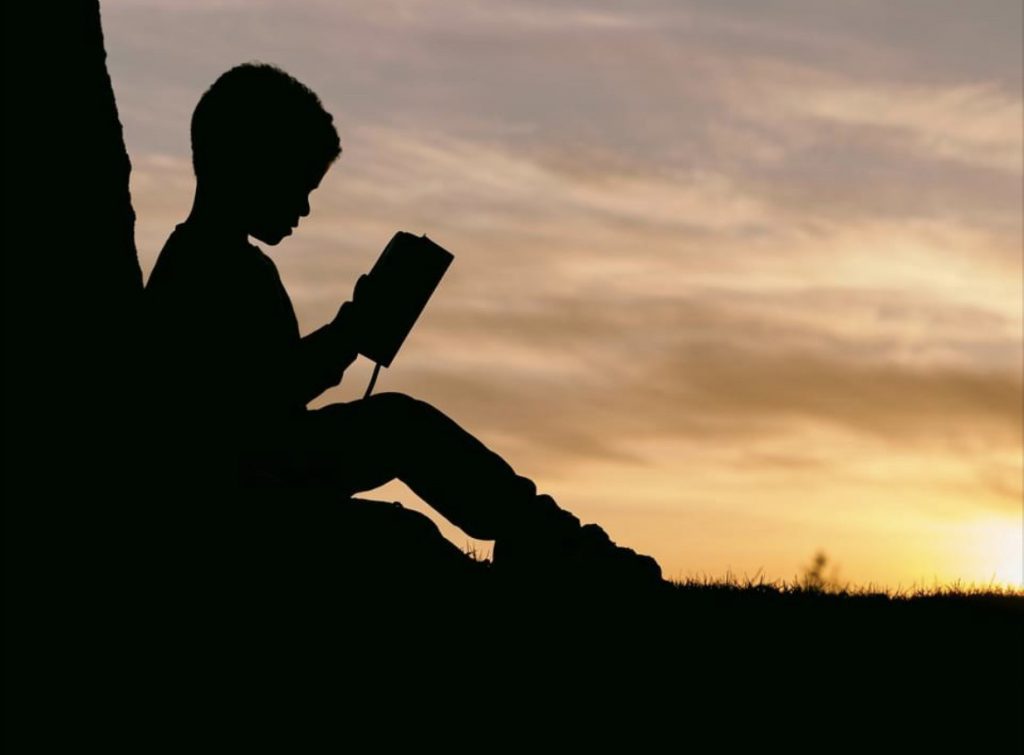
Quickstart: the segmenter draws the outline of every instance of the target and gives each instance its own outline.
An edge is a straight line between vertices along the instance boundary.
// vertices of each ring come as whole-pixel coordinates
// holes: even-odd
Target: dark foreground
[[[361,530],[328,523],[316,506],[278,523],[272,510],[251,506],[233,518],[197,528],[193,510],[178,529],[170,512],[158,532],[133,532],[124,545],[56,575],[35,563],[34,594],[14,590],[18,610],[8,613],[8,735],[21,750],[100,742],[107,751],[147,751],[157,747],[238,750],[282,735],[288,743],[270,749],[304,752],[312,739],[338,749],[372,722],[389,736],[431,736],[408,723],[420,716],[453,733],[475,725],[510,742],[539,728],[576,737],[602,737],[606,727],[629,729],[631,741],[676,736],[724,745],[739,741],[768,743],[830,735],[825,750],[853,738],[901,737],[913,743],[967,741],[973,751],[1018,752],[1021,740],[1024,598],[997,594],[953,594],[903,598],[728,586],[673,585],[644,594],[595,585],[498,583],[479,562],[462,575],[428,557],[436,545],[425,530],[397,544],[364,519]]]

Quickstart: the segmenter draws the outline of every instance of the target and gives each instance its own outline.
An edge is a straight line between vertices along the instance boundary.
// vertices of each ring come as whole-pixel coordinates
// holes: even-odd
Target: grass
[[[929,598],[991,598],[1024,600],[1024,588],[998,584],[993,580],[987,583],[970,582],[958,580],[948,584],[935,583],[929,586],[914,584],[907,586],[898,585],[894,588],[870,583],[859,585],[824,575],[828,560],[824,553],[818,552],[802,576],[796,576],[791,580],[768,580],[761,569],[752,576],[739,576],[728,571],[723,578],[706,574],[692,575],[681,579],[665,578],[667,582],[681,593],[693,592],[748,593],[760,595],[771,594],[779,596],[821,596],[870,598],[900,601]],[[467,542],[462,551],[476,562],[489,562],[492,556],[491,550],[482,551],[474,544]]]
[[[898,586],[894,589],[869,583],[865,585],[856,585],[849,582],[818,581],[797,577],[790,581],[782,580],[766,580],[760,572],[753,577],[740,577],[728,573],[723,579],[707,575],[692,576],[679,580],[667,580],[679,590],[704,590],[709,591],[770,593],[780,595],[824,595],[844,597],[886,598],[893,601],[940,597],[1001,598],[1015,598],[1024,600],[1024,589],[995,583],[977,583],[958,580],[948,584]]]

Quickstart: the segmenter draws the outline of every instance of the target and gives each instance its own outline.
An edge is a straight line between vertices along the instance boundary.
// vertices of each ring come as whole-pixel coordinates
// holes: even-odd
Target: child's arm
[[[355,320],[350,315],[352,302],[345,302],[334,320],[301,339],[298,357],[298,390],[303,403],[307,403],[329,388],[339,384],[345,371],[357,357]]]
[[[357,281],[352,301],[343,303],[333,321],[301,339],[299,357],[299,389],[303,402],[307,403],[327,389],[340,383],[344,372],[358,356],[358,338],[362,328],[363,311],[365,307],[360,305],[370,297],[369,290],[371,286],[367,275],[362,275]]]

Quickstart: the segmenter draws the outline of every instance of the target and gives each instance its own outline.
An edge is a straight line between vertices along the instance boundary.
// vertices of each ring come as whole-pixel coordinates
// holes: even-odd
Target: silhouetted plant
[[[805,590],[816,592],[826,592],[838,588],[837,567],[833,564],[831,577],[826,576],[825,571],[829,563],[829,558],[823,550],[818,550],[815,554],[810,565],[804,569],[801,585]]]

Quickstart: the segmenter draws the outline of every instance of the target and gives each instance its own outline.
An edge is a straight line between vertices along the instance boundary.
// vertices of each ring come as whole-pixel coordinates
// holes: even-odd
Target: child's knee
[[[367,397],[365,401],[383,410],[391,412],[399,412],[408,411],[418,400],[406,394],[399,392],[381,392]]]
[[[421,420],[424,416],[436,411],[427,403],[400,392],[385,392],[372,395],[365,400],[374,406],[376,411],[383,413],[388,418],[406,425],[413,424]]]

